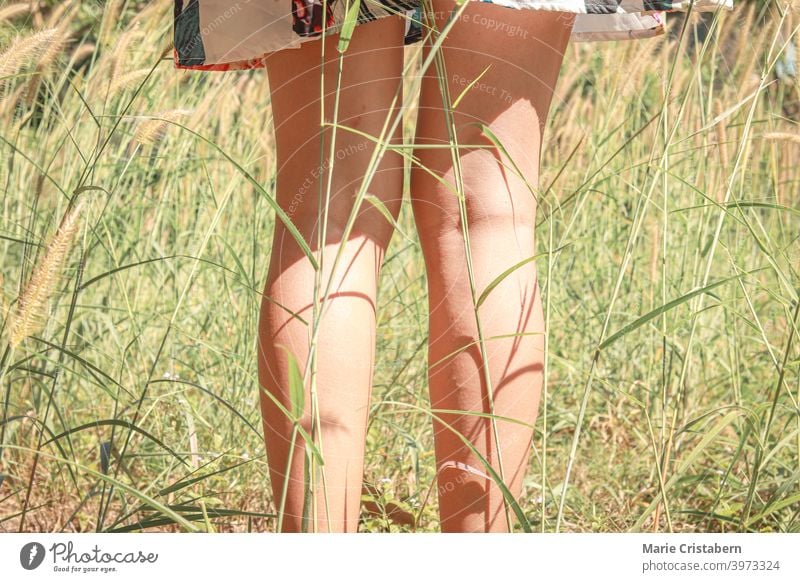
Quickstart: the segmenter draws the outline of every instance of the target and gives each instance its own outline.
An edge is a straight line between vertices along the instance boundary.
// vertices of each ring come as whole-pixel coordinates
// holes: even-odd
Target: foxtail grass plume
[[[714,101],[714,112],[718,120],[715,124],[716,143],[720,161],[719,167],[724,176],[730,164],[730,156],[728,152],[728,137],[726,127],[727,120],[723,119],[724,114],[722,102],[719,98]],[[716,198],[717,202],[722,203],[724,199],[724,187],[717,186],[716,191]]]
[[[655,283],[658,279],[659,274],[661,243],[661,234],[660,223],[656,221],[653,226],[653,231],[650,261],[650,282]],[[655,284],[650,288],[655,290]]]
[[[9,343],[12,348],[17,346],[26,338],[35,332],[46,314],[48,300],[54,292],[58,283],[62,269],[72,247],[75,236],[79,229],[79,221],[84,204],[83,198],[64,214],[57,230],[41,258],[34,267],[32,275],[20,294],[9,320]]]
[[[73,17],[76,12],[79,5],[74,3],[62,2],[53,7],[52,11],[47,15],[44,26],[48,28],[53,27],[58,27],[63,28],[68,26]],[[67,14],[69,12],[72,14]]]
[[[716,143],[721,165],[724,169],[730,166],[730,157],[728,152],[727,139],[726,121],[724,118],[724,113],[722,102],[718,97],[714,102],[714,113],[718,120],[714,126],[716,137]]]
[[[66,49],[70,34],[70,30],[69,26],[76,13],[75,11],[70,11],[64,18],[54,29],[56,33],[43,51],[37,62],[37,70],[42,71],[48,69]]]
[[[172,54],[175,49],[173,41],[169,41],[169,42],[165,47],[162,52],[159,59],[163,59]]]
[[[110,98],[125,90],[138,85],[141,84],[150,73],[152,69],[151,66],[126,73],[113,79],[108,91]]]
[[[79,64],[88,58],[94,53],[96,49],[95,45],[91,43],[86,42],[79,45],[75,50],[72,56],[73,63]]]
[[[764,133],[761,137],[766,140],[787,141],[795,143],[800,143],[800,134],[796,133],[784,132],[779,132],[768,132]]]
[[[30,2],[20,2],[11,4],[4,7],[0,8],[0,22],[5,22],[21,16],[30,14],[32,5]]]
[[[70,10],[69,12],[61,14],[58,23],[53,29],[55,33],[50,41],[36,60],[35,74],[30,77],[22,96],[27,100],[28,104],[32,105],[39,88],[42,82],[43,74],[51,69],[59,56],[63,54],[67,45],[69,34],[69,26],[76,12],[75,10]]]
[[[107,45],[111,37],[113,30],[119,23],[123,5],[123,0],[109,0],[105,5],[101,27],[98,36],[98,42],[103,45]]]
[[[156,115],[157,118],[144,120],[139,125],[133,137],[141,144],[154,144],[163,139],[169,126],[175,121],[180,118],[191,114],[193,110],[181,109],[176,109],[163,112]]]
[[[43,55],[49,54],[50,48],[58,42],[62,32],[55,28],[47,28],[27,36],[19,37],[4,51],[0,55],[0,103],[4,102],[7,96],[12,92],[10,78],[23,70],[32,64],[36,65]]]
[[[2,79],[16,74],[33,62],[37,62],[41,55],[45,54],[48,50],[59,37],[60,31],[55,28],[41,30],[27,36],[18,36],[7,49],[0,54],[0,84],[5,83]]]

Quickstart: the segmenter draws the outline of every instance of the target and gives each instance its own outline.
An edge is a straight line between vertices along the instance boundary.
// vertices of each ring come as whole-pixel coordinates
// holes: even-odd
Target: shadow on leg
[[[454,99],[474,80],[484,73],[459,103],[453,118],[458,144],[493,145],[474,123],[487,124],[535,192],[512,170],[514,166],[496,148],[462,149],[459,155],[474,278],[471,285],[459,204],[453,192],[418,167],[412,168],[410,193],[428,273],[430,318],[429,379],[432,408],[487,413],[491,410],[473,301],[473,287],[477,297],[499,274],[535,254],[534,233],[541,142],[553,92],[572,26],[574,14],[509,9],[491,4],[471,3],[442,45],[450,97]],[[495,415],[513,418],[524,424],[497,420],[500,450],[498,455],[491,421],[485,417],[454,413],[440,414],[434,425],[442,531],[509,531],[501,491],[487,474],[484,464],[444,422],[467,438],[499,474],[501,457],[505,483],[516,499],[521,493],[540,397],[542,378],[544,324],[535,263],[529,262],[502,281],[481,306],[478,313],[486,350],[486,365],[493,395]],[[434,65],[422,82],[416,140],[418,144],[448,144],[449,138]],[[456,188],[456,174],[450,148],[418,148],[415,152],[421,163]],[[450,0],[432,0],[438,29],[443,28],[448,13],[456,5]],[[512,29],[525,34],[504,34]]]
[[[287,349],[293,354],[303,372],[310,354],[314,296],[321,300],[330,279],[330,292],[319,328],[316,351],[316,380],[319,423],[314,429],[324,457],[324,483],[318,483],[313,495],[316,515],[306,529],[315,531],[356,532],[359,515],[365,440],[375,344],[375,302],[379,269],[393,230],[389,222],[369,202],[362,203],[353,230],[345,237],[346,227],[375,142],[338,128],[332,165],[329,160],[332,130],[325,129],[321,163],[320,40],[273,54],[267,62],[277,145],[277,200],[321,262],[320,285],[315,291],[315,269],[285,226],[276,218],[270,262],[263,298],[259,326],[259,376],[262,414],[275,511],[279,510],[286,486],[282,531],[301,531],[304,502],[304,439],[298,434],[292,446],[294,424],[273,400],[291,410]],[[403,62],[402,21],[391,16],[357,27],[344,58],[338,123],[378,137],[387,115],[397,115],[389,107],[400,83]],[[402,197],[403,163],[400,155],[386,152],[368,189],[396,216]],[[338,57],[336,35],[326,38],[324,102],[325,120],[333,121]],[[310,380],[306,378],[305,410],[300,424],[307,432],[312,430]],[[320,198],[320,184],[324,193],[332,173],[330,201]],[[341,246],[342,254],[334,271],[333,265]],[[325,226],[324,242],[319,228]],[[400,130],[392,139],[401,140]]]

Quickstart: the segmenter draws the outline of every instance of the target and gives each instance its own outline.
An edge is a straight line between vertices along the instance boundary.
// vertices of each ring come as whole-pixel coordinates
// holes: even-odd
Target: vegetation
[[[174,70],[171,60],[171,1],[48,2],[5,3],[0,10],[0,424],[0,531],[272,531],[276,509],[269,492],[258,400],[256,327],[275,211],[269,91],[263,70],[205,73]],[[796,77],[775,73],[797,39],[798,7],[779,1],[741,3],[730,13],[667,17],[671,34],[639,42],[573,43],[567,53],[546,133],[537,233],[538,263],[547,318],[547,380],[525,491],[519,505],[532,531],[800,531],[800,271],[800,116]],[[424,265],[407,204],[385,262],[380,292],[376,372],[365,478],[364,531],[438,530],[426,364],[427,310]],[[410,140],[416,110],[410,106],[403,122]],[[408,47],[407,57],[419,66],[419,44]]]

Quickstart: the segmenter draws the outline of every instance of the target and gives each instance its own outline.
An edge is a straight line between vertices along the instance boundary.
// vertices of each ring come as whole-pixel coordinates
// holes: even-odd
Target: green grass
[[[261,432],[256,365],[257,320],[275,216],[273,152],[268,88],[264,71],[219,73],[177,71],[159,55],[170,39],[170,2],[127,5],[103,26],[101,5],[87,2],[61,19],[76,36],[51,60],[36,51],[6,78],[0,106],[0,243],[3,303],[0,372],[4,447],[0,461],[0,531],[107,531],[154,530],[273,531],[277,509],[271,498]],[[548,324],[547,383],[521,506],[533,531],[800,531],[800,340],[797,336],[800,251],[800,135],[796,85],[775,79],[774,66],[783,42],[798,42],[789,23],[778,38],[778,3],[768,3],[763,21],[741,7],[717,20],[705,44],[681,35],[681,17],[669,15],[671,35],[640,42],[573,44],[568,51],[551,113],[542,157],[544,194],[538,210],[537,259]],[[397,224],[409,238],[396,234],[386,257],[379,297],[377,356],[365,475],[383,515],[365,512],[362,531],[410,530],[390,514],[394,509],[415,514],[418,532],[438,530],[426,368],[427,305],[424,266],[408,203]],[[79,233],[33,334],[9,350],[9,318],[75,192],[85,201]],[[0,54],[18,32],[30,36],[32,19],[24,15],[0,23]],[[146,115],[175,121],[150,129],[155,143],[139,143]],[[81,43],[92,43],[81,66],[71,66]],[[409,138],[416,112],[409,110],[403,125]]]

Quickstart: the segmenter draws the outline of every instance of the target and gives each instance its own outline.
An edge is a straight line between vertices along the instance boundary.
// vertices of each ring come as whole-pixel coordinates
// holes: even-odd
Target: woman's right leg
[[[482,460],[491,464],[515,499],[520,499],[543,382],[544,320],[535,263],[529,260],[536,254],[534,232],[537,203],[529,185],[538,190],[542,135],[575,15],[553,11],[515,10],[483,2],[470,2],[441,45],[450,97],[463,96],[452,117],[459,145],[478,144],[486,147],[460,150],[454,163],[436,68],[432,65],[422,81],[415,143],[426,146],[414,151],[420,165],[412,165],[410,194],[427,270],[430,314],[429,381],[432,408],[443,410],[433,419],[441,527],[446,532],[481,532],[510,531],[503,496]],[[431,0],[437,28],[441,31],[451,11],[458,8],[453,0]],[[463,215],[455,195],[440,179],[455,189],[458,175],[463,179],[465,207]],[[475,124],[483,123],[504,146],[503,155]],[[467,227],[472,277],[465,248],[464,223]],[[474,301],[486,289],[492,289],[477,310]],[[477,342],[482,335],[485,341],[485,358]],[[488,413],[497,415],[496,435]],[[479,335],[476,308],[481,319]]]
[[[345,241],[346,224],[376,143],[340,128],[336,133],[328,215],[324,223],[320,219],[319,185],[327,189],[331,130],[325,129],[324,163],[320,164],[321,40],[274,53],[267,62],[277,147],[277,200],[322,263],[318,300],[323,298],[328,279],[334,274],[316,342],[316,383],[320,425],[315,428],[324,458],[324,481],[315,490],[316,519],[307,526],[307,531],[356,531],[359,516],[366,428],[373,368],[377,278],[393,227],[371,203],[363,202],[352,231]],[[275,510],[279,510],[287,483],[281,531],[301,531],[304,499],[304,439],[298,434],[292,448],[293,423],[273,400],[291,410],[286,347],[297,360],[302,373],[310,355],[315,278],[315,269],[281,221],[276,218],[270,264],[262,302],[259,329],[259,376],[263,422]],[[400,96],[393,112],[389,108],[401,81],[403,62],[403,21],[394,16],[357,26],[343,61],[338,123],[378,137],[387,115],[398,115]],[[401,155],[386,151],[368,188],[397,217],[402,197],[403,163]],[[325,39],[324,119],[332,122],[336,91],[338,34]],[[300,425],[311,432],[310,381],[305,378],[305,412]],[[321,250],[317,242],[321,223],[326,225],[326,238]],[[341,245],[343,251],[334,273],[333,263]],[[401,142],[401,123],[391,141]]]

